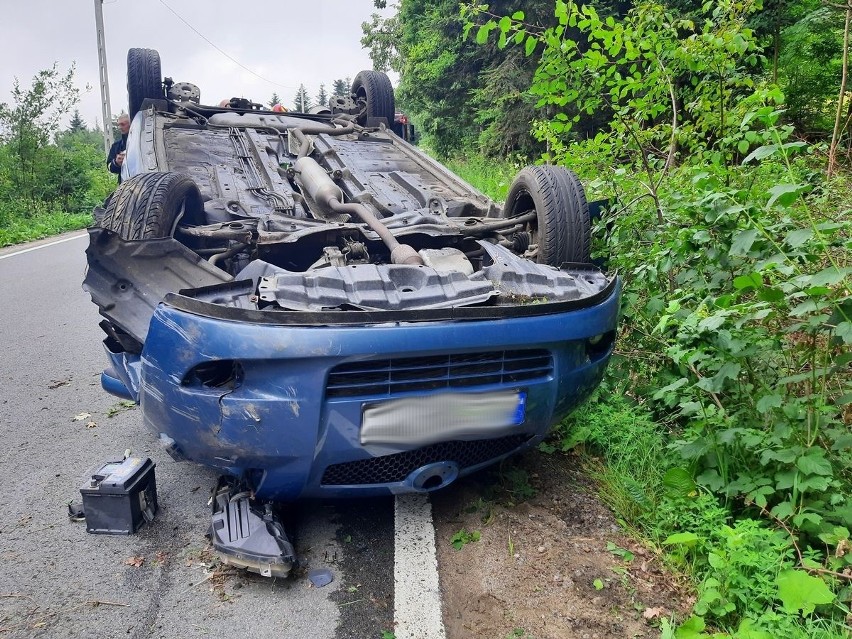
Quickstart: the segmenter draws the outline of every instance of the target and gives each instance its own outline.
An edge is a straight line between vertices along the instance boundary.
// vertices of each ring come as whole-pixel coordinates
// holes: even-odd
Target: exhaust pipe
[[[344,203],[344,195],[341,189],[328,175],[315,159],[306,156],[298,158],[294,166],[301,188],[320,210],[320,213],[355,214],[368,226],[377,233],[390,251],[392,264],[424,265],[423,259],[411,245],[400,243],[386,226],[365,206],[359,203]]]

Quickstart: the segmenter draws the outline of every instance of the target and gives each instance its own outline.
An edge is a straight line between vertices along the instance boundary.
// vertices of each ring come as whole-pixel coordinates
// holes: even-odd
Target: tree
[[[385,71],[390,70],[401,71],[402,59],[399,48],[399,42],[402,31],[402,25],[398,9],[398,5],[394,4],[393,8],[397,10],[392,17],[383,17],[377,13],[372,13],[370,22],[364,22],[361,26],[364,35],[361,39],[362,47],[369,50],[370,57],[376,70]],[[374,0],[374,6],[379,9],[386,9],[387,3],[383,0]]]
[[[837,170],[837,151],[842,134],[849,122],[849,117],[844,124],[843,106],[846,94],[848,75],[848,59],[850,35],[850,25],[852,25],[852,5],[848,0],[846,5],[829,5],[836,9],[841,9],[845,10],[844,21],[844,30],[841,69],[841,80],[831,141],[829,148],[828,161],[826,173],[830,179]]]
[[[755,37],[765,44],[764,49],[765,54],[771,55],[771,76],[773,82],[778,83],[780,57],[783,41],[783,31],[820,7],[820,0],[764,0],[762,9],[754,13],[748,22],[748,26],[754,29]]]
[[[362,24],[362,44],[368,48],[376,68],[390,67],[400,73],[400,83],[397,90],[398,101],[423,135],[425,144],[444,156],[478,145],[489,154],[517,151],[533,155],[538,147],[529,132],[530,123],[542,115],[527,92],[536,68],[535,60],[493,43],[480,46],[471,38],[465,38],[465,23],[459,13],[457,0],[408,0],[397,5],[397,13],[391,17],[374,16],[371,22]],[[524,4],[527,21],[544,25],[553,23],[553,0],[530,0]],[[489,11],[513,14],[517,4],[504,0],[489,2]]]
[[[11,155],[12,165],[10,169],[11,178],[19,194],[32,201],[35,196],[35,188],[39,183],[38,173],[42,152],[58,129],[60,120],[79,100],[79,90],[73,83],[75,68],[73,63],[65,74],[60,73],[55,63],[50,69],[39,71],[33,78],[32,85],[29,89],[22,88],[18,79],[14,79],[12,91],[12,104],[0,103],[0,141],[5,142]]]
[[[321,83],[320,86],[319,91],[317,95],[316,100],[317,105],[325,107],[329,106],[328,105],[328,95],[324,83]]]
[[[74,133],[87,130],[86,125],[80,114],[78,109],[74,109],[72,117],[70,121],[68,131]]]
[[[350,87],[351,83],[349,79],[337,79],[333,81],[332,88],[332,97],[344,97],[350,95]]]
[[[843,34],[842,23],[829,7],[818,7],[783,30],[778,63],[778,83],[785,93],[786,110],[785,117],[790,120],[799,132],[809,135],[826,134],[831,130],[835,113],[833,108],[838,94],[839,83],[842,73],[842,60]]]
[[[294,102],[295,110],[299,112],[307,112],[312,105],[311,100],[303,83],[301,84],[294,98]]]
[[[277,92],[273,92],[273,93],[268,103],[268,104],[270,108],[275,106],[276,104],[280,104],[281,100]]]

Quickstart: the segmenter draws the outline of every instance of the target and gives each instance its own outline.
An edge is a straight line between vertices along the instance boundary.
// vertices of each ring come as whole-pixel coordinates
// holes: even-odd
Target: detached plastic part
[[[251,492],[239,491],[239,487],[230,479],[223,477],[219,480],[212,502],[212,517],[210,535],[213,547],[220,555],[224,563],[242,568],[266,577],[287,577],[295,562],[294,548],[288,539],[282,524],[272,511],[271,502],[260,502],[251,498]]]
[[[314,587],[319,588],[323,587],[333,582],[333,576],[330,570],[324,568],[322,569],[314,569],[309,571],[307,575],[309,580]]]

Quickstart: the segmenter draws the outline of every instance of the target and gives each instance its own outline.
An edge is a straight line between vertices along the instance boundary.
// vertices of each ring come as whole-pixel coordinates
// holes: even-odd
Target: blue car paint
[[[452,459],[415,470],[402,482],[344,486],[321,485],[322,474],[329,465],[401,452],[407,448],[360,445],[359,433],[363,404],[392,398],[388,396],[326,398],[324,392],[329,371],[338,364],[368,359],[411,358],[480,351],[543,348],[553,353],[553,375],[542,380],[471,387],[470,392],[509,390],[525,393],[525,420],[516,431],[531,437],[519,450],[538,444],[554,424],[590,394],[601,381],[612,347],[588,357],[587,340],[616,329],[620,283],[610,296],[593,306],[546,315],[475,321],[445,321],[353,326],[292,326],[231,321],[196,315],[162,303],[154,313],[142,356],[108,351],[116,377],[108,376],[103,388],[114,393],[119,379],[142,407],[143,421],[155,432],[173,440],[184,457],[236,476],[252,476],[257,497],[285,500],[307,497],[360,497],[427,490],[423,479],[436,473],[445,479],[442,486],[508,455],[460,470]],[[201,363],[235,359],[242,366],[243,378],[235,389],[225,389],[187,383],[187,373]],[[434,394],[439,400],[441,390],[412,395]]]

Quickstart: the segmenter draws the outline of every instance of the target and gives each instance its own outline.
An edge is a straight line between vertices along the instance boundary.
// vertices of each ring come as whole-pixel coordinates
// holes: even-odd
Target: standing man
[[[118,183],[121,184],[121,170],[126,154],[126,141],[130,126],[130,120],[128,114],[121,114],[118,118],[117,125],[121,134],[120,139],[111,146],[107,160],[108,167],[110,172],[118,174]]]

